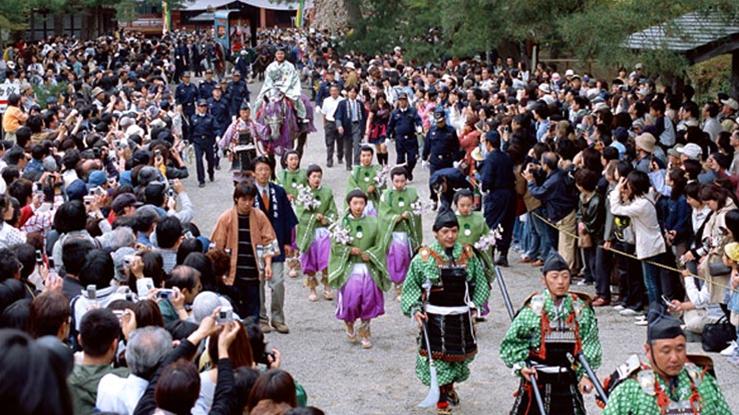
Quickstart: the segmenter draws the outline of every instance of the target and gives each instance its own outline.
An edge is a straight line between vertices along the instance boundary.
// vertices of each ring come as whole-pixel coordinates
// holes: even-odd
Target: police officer
[[[175,92],[175,99],[176,103],[182,105],[183,112],[189,119],[195,114],[195,103],[198,98],[198,90],[196,86],[190,82],[190,72],[184,72],[182,76],[182,82],[177,85]],[[189,139],[190,135],[186,135],[185,138]]]
[[[213,80],[213,70],[209,68],[205,70],[205,79],[200,82],[199,88],[199,98],[209,100],[212,96],[212,92],[217,84],[217,82]]]
[[[459,141],[455,131],[452,127],[447,125],[445,120],[446,114],[442,107],[438,107],[434,113],[434,119],[436,124],[430,129],[426,135],[424,142],[422,158],[424,162],[428,164],[430,168],[430,176],[432,176],[437,170],[454,166],[454,162],[460,160],[464,154],[460,147]],[[438,203],[436,194],[431,188],[431,199]]]
[[[409,106],[407,94],[401,93],[398,98],[398,107],[392,112],[387,130],[388,138],[396,140],[397,165],[407,163],[406,169],[408,173],[408,180],[413,180],[413,170],[416,164],[419,151],[419,145],[415,133],[421,131],[422,123],[415,109]]]
[[[215,84],[210,97],[207,98],[209,113],[214,119],[216,126],[216,144],[223,135],[230,121],[229,105],[226,100],[222,96],[222,90],[220,84]],[[219,158],[218,149],[216,146],[215,153],[215,169],[219,170],[220,156]]]
[[[249,91],[246,83],[241,78],[241,73],[237,70],[232,71],[232,80],[228,83],[225,95],[229,103],[229,112],[230,116],[238,116],[239,110],[243,101],[250,101]]]
[[[217,126],[214,117],[207,113],[208,105],[206,100],[200,99],[197,103],[197,113],[191,117],[192,138],[195,151],[197,176],[200,188],[205,187],[205,177],[202,157],[205,153],[208,168],[209,181],[214,182],[214,157],[215,135],[217,130]]]

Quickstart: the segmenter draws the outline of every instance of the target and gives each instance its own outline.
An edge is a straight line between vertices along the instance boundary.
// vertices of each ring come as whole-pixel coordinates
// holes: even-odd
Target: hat
[[[152,121],[151,121],[150,125],[151,129],[160,128],[165,128],[166,126],[166,124],[162,119],[158,118]]]
[[[476,146],[472,151],[470,155],[471,155],[472,159],[476,161],[483,161],[484,159],[484,157],[481,150],[479,146]]]
[[[570,78],[574,76],[575,76],[574,70],[572,69],[567,69],[565,72],[565,76],[566,78]]]
[[[435,121],[440,121],[445,119],[445,111],[441,108],[436,108],[434,112],[434,117]]]
[[[732,98],[728,98],[728,99],[721,100],[720,102],[725,105],[736,111],[737,110],[739,110],[739,104],[736,100]]]
[[[443,228],[459,227],[459,224],[457,218],[454,212],[447,208],[441,208],[435,220],[432,228],[434,232],[438,231]]]
[[[690,159],[695,160],[699,160],[702,153],[702,148],[698,145],[694,143],[689,143],[684,146],[676,148],[678,153],[684,155]]]
[[[207,101],[204,99],[199,99],[197,102],[197,106],[207,106]]]
[[[187,78],[191,77],[191,73],[189,71],[185,71],[182,75],[181,77],[183,78],[187,77]]]
[[[401,52],[401,50],[402,50],[400,46],[396,46],[395,48],[394,46],[394,52],[399,53],[397,52]]]
[[[138,182],[140,186],[145,186],[154,181],[157,181],[161,179],[161,175],[160,171],[156,168],[148,165],[141,168],[138,173]]]
[[[100,87],[96,87],[92,90],[91,95],[91,97],[95,98],[96,97],[100,94],[104,92],[104,90]]]
[[[642,63],[638,63],[635,65],[635,69],[639,70],[644,68],[644,67]]]
[[[593,106],[593,112],[605,111],[609,111],[610,109],[610,107],[604,102],[600,102]]]
[[[86,186],[84,182],[80,179],[76,179],[66,186],[66,191],[68,200],[79,200],[81,201],[88,191]]]
[[[113,211],[117,214],[121,214],[126,207],[133,206],[138,207],[142,205],[136,198],[132,193],[122,193],[117,196],[113,201],[111,207]]]
[[[251,109],[248,101],[245,100],[241,103],[240,110],[249,110]]]
[[[398,96],[398,100],[402,99],[407,100],[408,98],[408,97],[407,93],[403,92],[400,92]]]
[[[655,137],[651,134],[646,132],[637,136],[635,139],[637,149],[641,149],[650,153],[654,152],[656,141]]]
[[[656,301],[650,304],[647,316],[648,325],[647,330],[647,342],[651,343],[656,340],[665,339],[672,339],[681,336],[686,336],[681,326],[681,321],[671,316],[667,311],[665,305],[664,305]]]
[[[239,76],[240,78],[241,74],[240,71],[236,70],[233,70],[231,74],[233,76]]]
[[[570,80],[573,80],[578,79],[576,80],[581,80],[581,77],[577,74],[573,74],[570,78]]]
[[[119,125],[122,129],[126,129],[127,128],[135,123],[135,121],[132,117],[126,116],[122,117],[121,117],[119,121]]]
[[[543,83],[538,86],[538,88],[539,90],[544,93],[547,94],[551,93],[551,89],[549,84],[547,83]]]
[[[350,61],[345,64],[344,67],[348,69],[354,70],[356,69],[354,63]]]
[[[154,182],[150,182],[146,185],[144,193],[146,201],[149,202],[153,199],[158,197],[164,193],[166,189],[166,185],[164,183],[156,181],[152,181]]]
[[[136,251],[130,247],[122,247],[111,253],[111,256],[113,260],[115,273],[114,274],[114,279],[117,281],[123,281],[127,278],[124,272],[124,267],[127,265],[126,258],[135,255]]]
[[[733,261],[738,262],[739,262],[739,243],[735,242],[732,242],[724,246],[724,251],[727,257]]]
[[[94,170],[89,173],[87,182],[90,188],[103,185],[107,182],[107,174],[100,170]]]
[[[628,139],[628,130],[624,127],[617,127],[613,132],[613,136],[614,140],[622,142]]]
[[[552,252],[546,259],[541,270],[543,275],[551,271],[562,271],[566,270],[569,271],[569,266],[565,260],[560,254],[556,252]]]

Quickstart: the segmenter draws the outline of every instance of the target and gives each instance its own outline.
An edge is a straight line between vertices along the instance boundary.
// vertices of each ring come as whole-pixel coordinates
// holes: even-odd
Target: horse
[[[259,141],[261,153],[267,156],[274,167],[275,163],[275,156],[282,157],[288,150],[295,149],[302,158],[303,149],[308,133],[317,131],[313,123],[313,104],[307,96],[302,94],[300,98],[306,109],[307,123],[302,123],[296,116],[294,105],[290,99],[286,98],[282,92],[275,88],[264,94],[264,100],[257,109],[256,120],[267,128],[265,137],[261,137]]]

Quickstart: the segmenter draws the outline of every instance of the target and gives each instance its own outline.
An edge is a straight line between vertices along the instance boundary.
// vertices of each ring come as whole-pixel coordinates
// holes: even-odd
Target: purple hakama
[[[353,264],[351,274],[346,282],[339,290],[337,303],[336,316],[339,319],[348,322],[353,322],[357,319],[368,320],[384,314],[384,299],[382,291],[377,287],[373,280],[368,267],[362,263]]]
[[[404,282],[411,260],[411,248],[407,233],[403,232],[393,232],[387,254],[387,268],[390,278],[393,283],[400,284]]]
[[[315,230],[315,236],[314,240],[306,251],[301,254],[300,258],[300,262],[303,274],[307,274],[308,275],[318,273],[328,268],[331,249],[331,241],[329,232],[326,228],[322,227]]]

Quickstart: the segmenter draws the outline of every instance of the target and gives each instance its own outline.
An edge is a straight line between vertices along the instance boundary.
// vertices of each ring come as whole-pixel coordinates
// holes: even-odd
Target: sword
[[[428,393],[426,397],[422,402],[418,404],[418,407],[424,408],[428,408],[434,405],[439,401],[440,395],[440,389],[439,387],[436,369],[434,365],[429,339],[426,326],[428,325],[424,322],[422,327],[428,355],[430,376],[430,385]]]
[[[593,383],[597,393],[602,401],[607,404],[608,402],[608,398],[599,380],[590,366],[583,352],[577,353],[577,359],[585,370],[588,376]],[[570,362],[574,363],[575,359],[571,353],[567,353],[567,357]]]
[[[512,303],[506,285],[499,267],[495,266],[495,271],[499,287],[510,319],[513,321],[514,317],[514,313]],[[532,374],[529,378],[538,409],[541,415],[546,415],[542,398],[538,386],[536,378]],[[530,366],[530,362],[526,361],[527,366]]]

